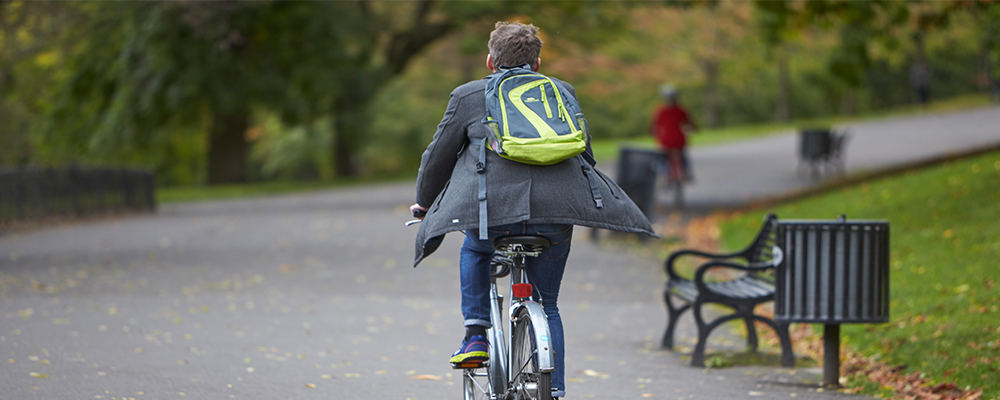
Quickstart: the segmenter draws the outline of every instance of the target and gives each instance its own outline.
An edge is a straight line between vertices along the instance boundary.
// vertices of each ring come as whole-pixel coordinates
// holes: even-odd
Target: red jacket
[[[660,105],[655,112],[653,120],[653,133],[662,148],[667,149],[683,149],[687,143],[683,129],[684,125],[695,125],[689,117],[687,113],[682,107],[675,105],[666,106]]]

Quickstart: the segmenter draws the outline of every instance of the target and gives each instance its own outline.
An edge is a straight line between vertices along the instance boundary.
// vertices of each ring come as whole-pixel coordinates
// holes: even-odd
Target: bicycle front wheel
[[[538,363],[539,345],[536,339],[534,323],[530,317],[527,309],[521,309],[515,319],[511,341],[512,361],[510,367],[514,372],[511,390],[517,395],[516,399],[552,400],[551,389],[551,372],[540,372]],[[541,351],[548,351],[549,344],[546,343]],[[548,332],[547,325],[544,330]]]

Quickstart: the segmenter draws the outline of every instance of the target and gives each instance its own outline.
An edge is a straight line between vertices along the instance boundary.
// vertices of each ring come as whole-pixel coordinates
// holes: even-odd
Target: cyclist
[[[691,181],[693,177],[686,151],[686,133],[696,131],[697,127],[685,108],[680,104],[679,95],[676,89],[668,85],[662,85],[659,92],[665,103],[657,107],[650,126],[650,134],[656,138],[669,163],[671,157],[680,154],[680,164],[684,173],[682,178],[686,181]]]
[[[547,317],[555,358],[555,369],[552,374],[553,397],[563,397],[565,393],[563,328],[557,302],[560,285],[570,248],[573,224],[622,231],[655,235],[648,220],[615,183],[601,173],[604,185],[591,185],[579,162],[572,158],[551,166],[528,165],[505,159],[490,151],[486,151],[488,170],[485,174],[488,202],[488,240],[479,240],[479,174],[476,167],[480,154],[479,147],[490,130],[481,122],[487,114],[484,93],[487,79],[468,82],[452,91],[444,116],[422,157],[416,185],[416,204],[411,206],[411,211],[427,212],[417,235],[415,265],[438,248],[446,233],[464,230],[466,235],[460,254],[461,307],[466,332],[460,349],[453,354],[451,362],[484,361],[487,357],[486,329],[490,327],[489,305],[490,261],[494,253],[492,242],[497,237],[508,234],[538,234],[550,239],[553,245],[539,257],[528,258],[526,271],[534,287],[533,298],[541,304]],[[491,70],[527,65],[536,72],[541,65],[540,52],[542,44],[535,26],[518,23],[498,22],[490,36],[485,66]],[[602,207],[596,207],[592,189],[601,191]],[[572,85],[553,79],[575,95]]]

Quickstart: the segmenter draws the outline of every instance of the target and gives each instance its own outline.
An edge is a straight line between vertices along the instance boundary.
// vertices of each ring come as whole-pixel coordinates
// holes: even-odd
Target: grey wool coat
[[[485,171],[487,192],[488,226],[504,225],[518,222],[579,225],[656,236],[649,221],[615,182],[596,169],[603,207],[597,209],[588,178],[584,173],[578,156],[553,165],[537,166],[507,160],[487,149]],[[477,164],[483,139],[489,134],[489,128],[481,123],[486,114],[484,91],[488,80],[484,79],[463,84],[452,92],[446,112],[422,158],[416,185],[416,203],[429,209],[417,233],[414,266],[437,249],[446,233],[479,228],[479,213]],[[566,87],[575,98],[573,87],[562,81],[553,79]]]

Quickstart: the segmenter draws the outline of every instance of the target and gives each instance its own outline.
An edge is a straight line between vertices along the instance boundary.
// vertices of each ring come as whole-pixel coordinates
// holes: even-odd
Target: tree
[[[790,119],[789,101],[790,83],[788,61],[788,52],[786,48],[786,43],[790,34],[789,17],[793,12],[788,2],[782,1],[769,1],[759,0],[755,2],[758,27],[770,54],[774,59],[777,65],[778,79],[778,86],[775,110],[775,119],[779,121],[786,121]]]
[[[0,122],[0,143],[4,144],[0,149],[0,165],[24,165],[33,161],[35,150],[28,135],[30,122],[39,111],[33,97],[26,94],[42,91],[42,87],[51,80],[51,65],[57,61],[57,57],[48,44],[57,41],[63,35],[62,27],[73,23],[77,16],[72,8],[49,2],[17,2],[0,0]]]
[[[244,137],[253,107],[279,102],[292,78],[303,73],[292,66],[316,43],[331,50],[309,54],[332,70],[342,63],[337,62],[340,25],[347,16],[337,12],[316,13],[315,7],[343,7],[342,3],[214,2],[98,3],[80,5],[87,18],[75,28],[66,64],[67,73],[55,90],[49,115],[53,122],[44,133],[53,140],[66,139],[77,152],[121,159],[124,153],[153,151],[179,132],[206,130],[208,183],[240,182],[246,180],[246,141]],[[316,26],[322,16],[328,29],[306,30],[307,36],[290,39],[287,34],[305,26]]]

